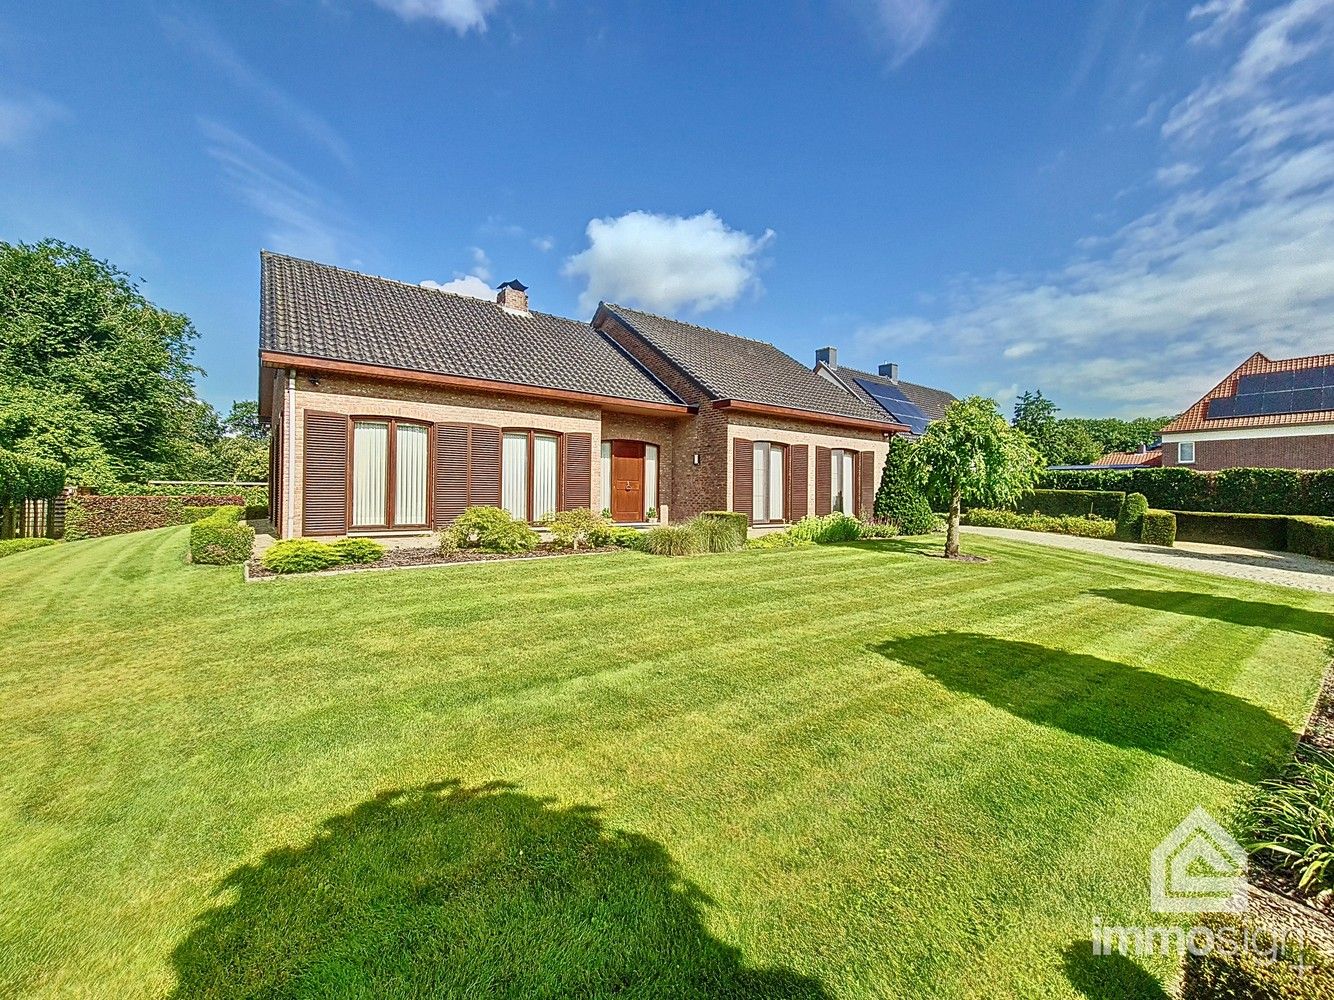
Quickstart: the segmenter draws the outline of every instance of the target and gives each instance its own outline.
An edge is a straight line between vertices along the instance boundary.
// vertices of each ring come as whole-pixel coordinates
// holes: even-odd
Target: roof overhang
[[[897,433],[909,433],[910,428],[902,424],[856,417],[822,413],[808,410],[736,399],[721,399],[714,402],[714,407],[732,410],[737,412],[799,420],[810,423],[853,429],[879,431],[888,436]]]
[[[672,418],[690,415],[696,408],[689,405],[636,400],[599,394],[438,373],[261,350],[260,355],[261,366],[289,368],[308,373],[312,372],[345,375],[399,383],[446,388],[482,393],[499,393],[514,396],[592,406],[607,411]]]

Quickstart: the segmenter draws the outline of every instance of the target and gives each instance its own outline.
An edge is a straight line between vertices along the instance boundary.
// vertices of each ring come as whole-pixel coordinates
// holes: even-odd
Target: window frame
[[[1177,465],[1192,465],[1196,463],[1196,443],[1193,439],[1188,441],[1179,441],[1177,451]],[[1183,458],[1182,449],[1188,447],[1190,456],[1189,459]]]
[[[346,476],[347,487],[346,532],[416,532],[429,530],[434,521],[435,442],[435,425],[432,421],[375,414],[355,414],[348,417],[347,445],[348,449]],[[369,423],[383,423],[387,425],[385,484],[385,508],[383,522],[375,525],[354,525],[354,485],[356,424],[360,422]],[[393,513],[397,496],[397,429],[400,423],[425,428],[427,433],[426,450],[425,505],[426,521],[420,524],[400,525],[393,523]]]
[[[762,485],[756,481],[752,471],[751,497],[751,509],[746,512],[750,517],[752,524],[765,525],[778,525],[790,523],[791,480],[790,445],[784,442],[769,440],[754,440],[752,444],[752,464],[755,451],[762,446],[766,449],[764,481]],[[772,450],[776,448],[782,452],[782,483],[781,516],[778,520],[770,518],[759,520],[754,518],[755,499],[762,489],[766,500],[765,507],[766,514],[772,509],[769,494],[770,468]]]
[[[839,447],[830,449],[830,513],[842,513],[846,516],[856,516],[857,502],[857,488],[859,453],[854,449]],[[851,485],[843,481],[843,487],[844,507],[851,507],[851,510],[841,510],[835,506],[835,499],[839,494],[834,490],[835,478],[833,473],[836,462],[839,470],[838,481],[842,482],[846,468],[843,464],[843,456],[851,456]],[[849,490],[851,494],[851,503],[848,502]]]
[[[564,491],[565,461],[564,432],[543,428],[523,427],[500,427],[501,443],[500,473],[502,509],[504,504],[503,486],[505,473],[504,462],[504,440],[506,435],[527,434],[525,520],[530,526],[542,523],[532,517],[534,511],[535,437],[553,437],[556,442],[556,505],[553,514],[561,512],[565,505]]]

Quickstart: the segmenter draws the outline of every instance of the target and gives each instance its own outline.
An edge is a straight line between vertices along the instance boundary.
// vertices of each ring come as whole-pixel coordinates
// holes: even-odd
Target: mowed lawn
[[[170,529],[19,554],[0,562],[0,995],[109,997],[730,996],[777,997],[1158,997],[1170,965],[1091,956],[1090,923],[1163,922],[1148,912],[1149,850],[1198,803],[1221,816],[1286,757],[1313,701],[1334,629],[1330,599],[997,540],[966,538],[985,566],[923,558],[938,542],[892,542],[668,560],[632,554],[242,584],[240,570],[185,566],[186,530]]]

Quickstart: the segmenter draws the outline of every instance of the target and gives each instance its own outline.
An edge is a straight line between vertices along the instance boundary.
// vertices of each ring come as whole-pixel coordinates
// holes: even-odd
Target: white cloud
[[[1173,187],[1184,183],[1192,178],[1199,172],[1199,168],[1192,164],[1184,162],[1178,162],[1158,169],[1155,174],[1155,178],[1160,185],[1167,187]]]
[[[873,36],[889,49],[892,67],[897,68],[930,42],[936,33],[949,5],[949,0],[854,0],[854,6],[861,18],[868,23]]]
[[[35,133],[50,123],[66,116],[68,112],[62,105],[40,94],[22,98],[10,98],[0,97],[0,146],[17,146],[30,140]]]
[[[432,20],[445,24],[462,36],[473,30],[485,32],[487,18],[498,6],[499,0],[374,0],[377,5],[396,14],[405,21]]]
[[[1161,180],[1174,182],[1156,205],[1109,235],[1083,239],[1068,264],[1049,273],[962,279],[943,315],[899,317],[861,330],[854,341],[866,356],[884,355],[900,334],[933,346],[937,362],[976,379],[980,358],[987,378],[1041,387],[1069,412],[1164,413],[1184,407],[1256,349],[1278,358],[1334,350],[1334,152],[1333,93],[1291,85],[1277,98],[1266,83],[1282,67],[1298,68],[1298,50],[1309,63],[1326,65],[1334,45],[1334,36],[1315,16],[1334,19],[1334,1],[1292,0],[1237,29],[1250,32],[1238,55],[1173,112],[1180,125],[1166,131],[1169,154],[1189,133],[1214,135],[1207,184],[1168,166]]]
[[[238,198],[266,219],[265,243],[273,249],[322,261],[345,260],[353,241],[352,226],[333,198],[303,174],[236,131],[209,119],[199,119],[199,126],[207,141],[207,153],[218,163]]]
[[[775,236],[771,229],[757,237],[729,227],[711,210],[688,218],[634,211],[616,218],[593,219],[587,226],[588,248],[565,261],[564,275],[587,280],[579,307],[588,312],[601,300],[619,301],[669,313],[684,308],[703,311],[734,303],[746,290],[759,288],[760,254]]]
[[[553,249],[555,245],[555,239],[549,236],[544,236],[540,237],[534,237],[530,242],[532,246],[540,252],[546,253]]]
[[[473,247],[469,249],[475,263],[471,273],[484,282],[489,282],[492,278],[491,262],[486,252],[481,247]]]
[[[494,301],[495,293],[487,281],[475,274],[456,274],[455,279],[443,283],[432,280],[425,280],[420,283],[421,287],[458,294],[490,301]]]
[[[1202,45],[1215,44],[1228,35],[1238,24],[1247,9],[1249,0],[1208,0],[1191,8],[1188,14],[1189,21],[1207,20],[1207,24],[1190,37],[1191,44]]]

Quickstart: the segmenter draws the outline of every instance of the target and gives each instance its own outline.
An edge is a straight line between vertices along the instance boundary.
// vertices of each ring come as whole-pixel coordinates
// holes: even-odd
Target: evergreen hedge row
[[[1052,517],[1087,517],[1091,515],[1113,521],[1118,517],[1127,494],[1117,491],[1038,489],[1022,496],[1016,505],[1016,510],[1023,514],[1040,514]]]
[[[1143,493],[1151,507],[1158,509],[1199,512],[1334,516],[1334,469],[1314,471],[1246,468],[1229,469],[1218,472],[1201,472],[1180,466],[1124,470],[1109,469],[1048,471],[1043,473],[1038,484],[1042,489],[1119,491]]]

